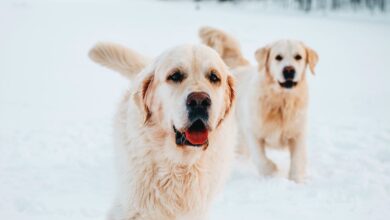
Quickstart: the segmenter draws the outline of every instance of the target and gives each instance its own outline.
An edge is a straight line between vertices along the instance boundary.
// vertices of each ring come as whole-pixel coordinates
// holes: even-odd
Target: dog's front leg
[[[189,213],[186,214],[182,216],[178,216],[174,219],[179,220],[209,220],[209,211],[207,210],[199,210]]]
[[[307,154],[306,149],[306,145],[305,141],[303,137],[297,137],[299,138],[289,140],[290,160],[290,164],[289,179],[294,181],[298,183],[300,183],[304,181],[306,173]]]
[[[267,176],[271,176],[275,174],[278,170],[277,166],[272,160],[267,157],[266,152],[266,143],[264,140],[260,140],[259,142],[258,140],[258,152],[260,165],[259,163],[260,172],[264,175]]]
[[[259,140],[258,140],[254,137],[250,136],[252,137],[247,137],[247,140],[251,154],[252,159],[256,166],[258,168],[261,175],[270,176],[271,176],[276,173],[278,169],[275,163],[267,157],[265,149],[266,145],[265,141],[263,139]]]

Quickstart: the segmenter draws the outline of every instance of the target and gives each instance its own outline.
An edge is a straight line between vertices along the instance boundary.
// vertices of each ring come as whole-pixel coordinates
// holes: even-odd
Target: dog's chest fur
[[[160,216],[165,216],[169,219],[173,219],[178,215],[188,213],[194,210],[202,210],[203,206],[207,204],[209,189],[209,183],[205,180],[209,179],[205,175],[203,168],[196,165],[187,165],[171,164],[167,160],[164,165],[160,163],[145,169],[143,173],[143,177],[136,187],[135,198],[140,206],[137,208],[148,210],[146,213],[155,212]]]
[[[197,149],[193,149],[201,155],[199,159],[195,162],[190,164],[180,163],[166,156],[164,153],[167,149],[177,150],[174,146],[155,143],[156,139],[150,139],[149,146],[143,146],[148,150],[139,152],[138,149],[133,149],[129,158],[132,167],[131,176],[134,186],[130,194],[134,210],[144,219],[156,219],[157,215],[159,220],[170,219],[183,219],[179,216],[191,216],[195,213],[201,213],[205,214],[210,204],[212,198],[217,191],[226,175],[227,170],[226,165],[229,161],[232,153],[221,152],[221,149],[212,142],[207,150]],[[217,139],[222,139],[223,136],[218,135],[212,140],[221,143]],[[229,152],[231,149],[223,149]],[[157,137],[155,133],[152,137]],[[156,147],[160,150],[155,151]],[[198,217],[194,219],[202,219]]]
[[[259,138],[265,141],[270,146],[275,146],[279,147],[284,146],[288,143],[288,141],[300,134],[305,123],[305,119],[307,104],[307,95],[306,88],[296,88],[302,90],[298,93],[277,93],[270,90],[264,90],[259,97],[259,104],[258,108],[260,122],[257,123],[261,125]]]

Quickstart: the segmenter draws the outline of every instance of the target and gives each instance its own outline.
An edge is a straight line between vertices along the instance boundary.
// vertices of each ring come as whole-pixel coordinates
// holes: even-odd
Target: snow
[[[234,34],[241,42],[245,54],[254,63],[253,54],[257,48],[276,39],[287,38],[300,39],[319,52],[320,61],[314,77],[309,76],[311,97],[308,135],[309,159],[309,177],[307,183],[299,185],[287,180],[288,156],[286,152],[270,152],[282,169],[277,177],[267,178],[259,176],[250,164],[244,162],[238,163],[229,181],[212,208],[211,219],[378,219],[390,219],[390,90],[389,83],[390,19],[386,17],[377,20],[362,16],[358,19],[293,13],[284,14],[262,13],[245,6],[225,4],[219,7],[216,3],[201,3],[199,11],[193,2],[131,1],[120,2],[90,1],[8,1],[0,1],[0,219],[19,220],[105,219],[115,190],[114,165],[111,141],[111,122],[117,104],[127,85],[126,80],[108,70],[94,64],[87,58],[87,51],[96,41],[110,41],[121,43],[150,56],[155,56],[165,49],[183,43],[198,43],[197,30],[202,25],[216,26]]]

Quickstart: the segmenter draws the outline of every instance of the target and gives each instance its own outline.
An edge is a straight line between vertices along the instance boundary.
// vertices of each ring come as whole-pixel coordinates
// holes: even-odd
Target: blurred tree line
[[[317,9],[322,10],[328,10],[351,9],[357,10],[362,9],[367,9],[372,11],[375,10],[379,10],[384,12],[387,11],[387,7],[390,3],[390,0],[216,0],[222,2],[230,2],[253,1],[258,1],[270,3],[276,3],[280,4],[285,7],[298,7],[300,10],[309,11]],[[206,0],[194,0],[197,1],[208,1]]]

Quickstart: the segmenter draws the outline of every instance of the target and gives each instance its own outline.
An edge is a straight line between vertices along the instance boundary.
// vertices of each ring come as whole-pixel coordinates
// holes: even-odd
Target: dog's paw
[[[261,164],[259,168],[260,173],[265,176],[272,176],[276,173],[278,172],[278,168],[276,164],[272,161],[271,160],[267,160],[266,162]]]
[[[305,181],[305,175],[300,173],[296,173],[290,172],[289,175],[289,180],[293,181],[297,183],[304,183]]]

